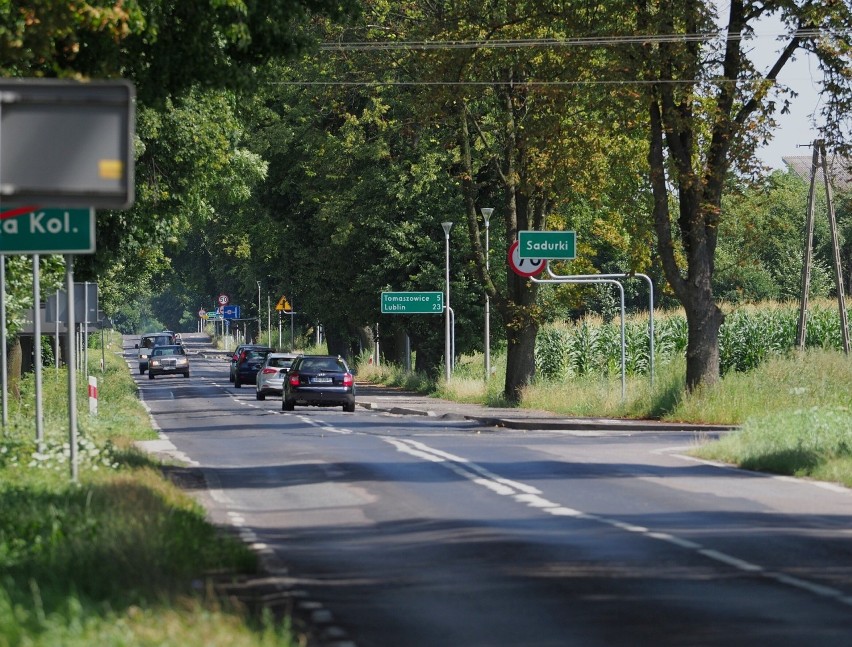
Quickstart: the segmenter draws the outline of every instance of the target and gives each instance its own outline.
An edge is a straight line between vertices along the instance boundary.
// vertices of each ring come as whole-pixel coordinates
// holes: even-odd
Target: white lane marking
[[[683,548],[694,550],[700,549],[700,545],[696,544],[696,543],[670,534],[661,532],[649,532],[647,536],[657,539],[668,542]]]
[[[852,598],[848,597],[844,597],[844,593],[834,588],[821,585],[781,573],[770,572],[765,574],[765,576],[780,582],[809,592],[819,596],[833,598],[845,604],[852,606]]]
[[[526,484],[504,478],[462,457],[432,448],[425,444],[418,441],[404,439],[399,442],[408,444],[422,451],[430,453],[439,458],[448,461],[464,465],[467,469],[476,473],[487,479],[524,493],[531,494],[541,494],[540,490]]]
[[[353,431],[345,428],[335,426],[335,425],[319,418],[312,418],[298,413],[295,417],[297,418],[307,425],[315,427],[329,433],[343,435],[350,435],[354,433]]]
[[[545,511],[555,516],[566,516],[587,519],[596,519],[596,515],[591,515],[575,509],[562,506],[554,508],[547,508]]]
[[[697,552],[709,558],[729,565],[746,572],[762,572],[766,569],[760,566],[744,560],[739,559],[721,552],[712,549],[700,548]]]
[[[487,488],[500,495],[511,496],[514,500],[527,506],[553,515],[589,520],[653,539],[660,540],[747,573],[759,574],[782,584],[793,587],[820,597],[831,599],[852,607],[852,597],[836,589],[774,571],[769,571],[759,565],[680,537],[604,516],[588,513],[561,505],[539,496],[540,491],[531,486],[497,476],[467,459],[433,448],[421,442],[384,437],[384,441],[392,445],[399,451],[408,455],[439,464],[473,483]]]

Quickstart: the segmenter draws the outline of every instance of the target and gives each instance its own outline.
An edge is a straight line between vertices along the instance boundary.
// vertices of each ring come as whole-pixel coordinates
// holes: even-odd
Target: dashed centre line
[[[852,607],[852,597],[837,589],[766,569],[762,566],[668,533],[655,531],[646,527],[623,522],[617,519],[573,509],[547,499],[535,487],[500,477],[462,457],[439,450],[417,441],[384,437],[384,441],[394,446],[400,452],[425,460],[436,463],[474,483],[529,507],[552,515],[588,520],[664,542],[695,553],[703,557],[747,573],[760,575],[784,585],[793,587],[819,597],[836,601]]]

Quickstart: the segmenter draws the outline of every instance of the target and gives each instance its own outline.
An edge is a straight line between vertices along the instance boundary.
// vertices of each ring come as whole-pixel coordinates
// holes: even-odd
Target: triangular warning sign
[[[275,309],[278,311],[282,311],[288,312],[292,311],[292,307],[288,301],[285,296],[282,296],[276,305]]]

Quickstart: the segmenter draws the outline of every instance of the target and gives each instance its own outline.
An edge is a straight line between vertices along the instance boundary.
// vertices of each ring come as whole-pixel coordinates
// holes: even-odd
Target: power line
[[[557,81],[532,80],[520,81],[411,81],[395,80],[383,81],[379,80],[363,81],[271,81],[268,85],[299,86],[354,86],[369,87],[392,86],[465,86],[486,87],[500,85],[525,86],[550,86],[561,87],[599,85],[621,86],[650,85],[699,85],[703,84],[714,85],[729,83],[741,83],[758,84],[767,82],[775,85],[776,81],[762,77],[753,79],[725,79],[721,78],[705,79],[632,80],[607,80]]]
[[[731,34],[721,31],[686,34],[654,34],[590,37],[519,39],[484,39],[433,41],[359,41],[328,43],[322,43],[319,48],[324,51],[389,51],[516,48],[545,47],[594,47],[639,44],[695,42],[748,40],[759,35],[753,34]],[[758,37],[782,37],[815,38],[825,34],[819,28],[799,29],[794,33],[778,32],[770,34],[762,34]]]

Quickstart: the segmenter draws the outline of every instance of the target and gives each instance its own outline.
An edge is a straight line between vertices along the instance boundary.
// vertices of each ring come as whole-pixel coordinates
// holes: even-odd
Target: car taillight
[[[343,386],[348,387],[352,386],[353,384],[353,377],[350,373],[346,373],[343,377]]]
[[[278,369],[272,368],[264,368],[262,371],[263,374],[276,374],[278,371]]]
[[[246,359],[247,353],[244,351],[242,351],[239,357],[239,361],[241,362]]]
[[[299,375],[296,373],[292,374],[290,374],[289,379],[289,384],[292,386],[299,386]]]

